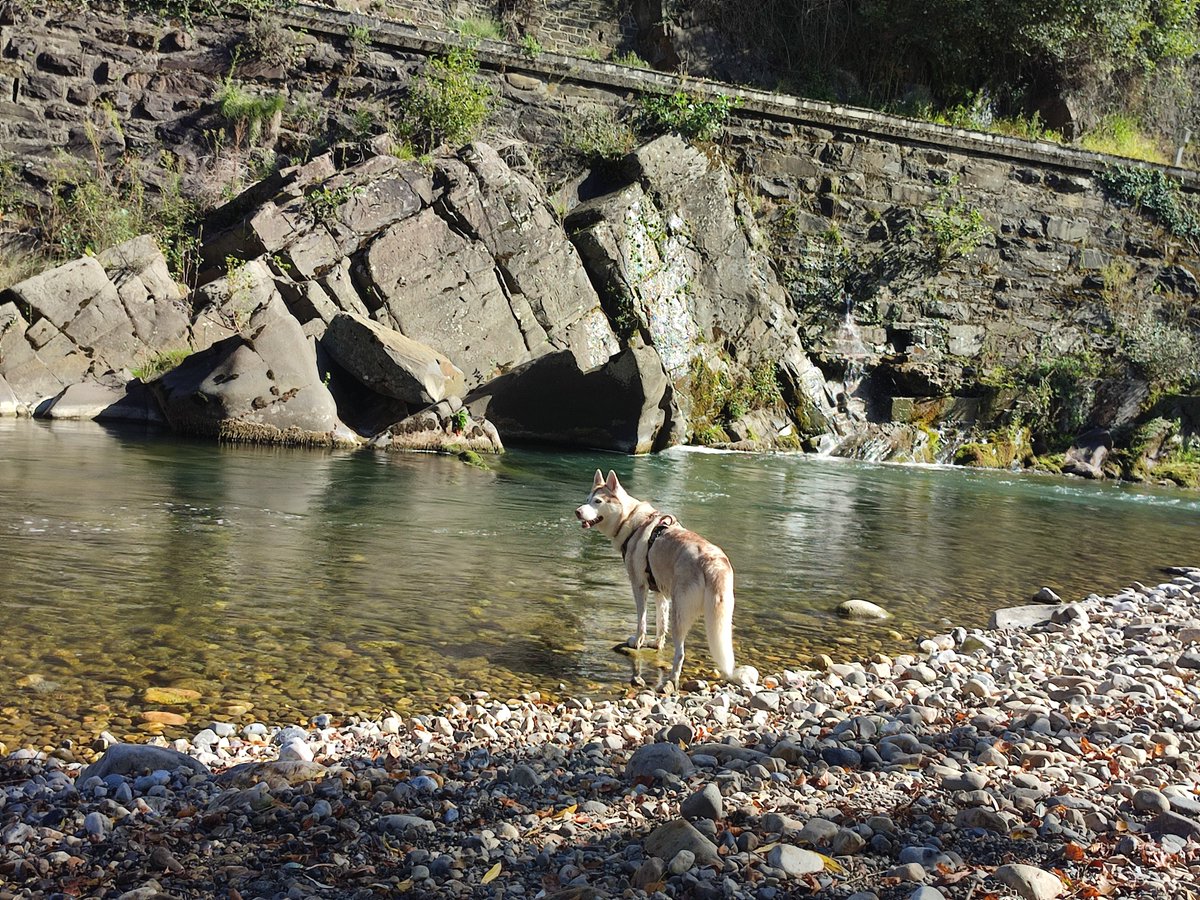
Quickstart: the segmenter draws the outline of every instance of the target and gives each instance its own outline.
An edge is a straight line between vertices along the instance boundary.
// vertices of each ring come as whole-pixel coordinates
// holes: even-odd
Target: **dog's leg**
[[[656,600],[656,634],[655,649],[660,650],[665,646],[665,640],[669,630],[669,619],[671,603],[670,598],[659,591],[655,596]]]
[[[686,636],[701,611],[703,598],[701,585],[690,585],[683,591],[677,592],[677,596],[671,598],[671,622],[670,629],[673,639],[674,653],[669,680],[677,689],[685,656],[684,647]]]
[[[647,585],[634,583],[632,587],[636,610],[636,630],[634,635],[629,638],[628,645],[631,649],[639,649],[644,645],[647,632],[647,613],[646,602],[648,590]]]

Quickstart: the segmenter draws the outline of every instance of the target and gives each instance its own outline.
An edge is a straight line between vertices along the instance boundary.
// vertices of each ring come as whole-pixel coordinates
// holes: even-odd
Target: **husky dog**
[[[575,510],[584,530],[595,528],[611,539],[614,547],[621,553],[629,577],[636,606],[637,621],[635,634],[628,639],[628,646],[637,650],[645,645],[647,634],[647,596],[656,595],[656,648],[663,648],[669,612],[669,631],[673,638],[674,656],[668,680],[677,687],[684,658],[684,643],[688,632],[703,610],[710,653],[717,669],[725,680],[753,683],[758,673],[749,665],[735,669],[732,639],[732,618],[734,606],[733,569],[725,553],[719,547],[681,526],[672,516],[662,514],[650,504],[632,497],[622,488],[614,471],[610,471],[606,480],[597,469],[592,490],[584,504]]]

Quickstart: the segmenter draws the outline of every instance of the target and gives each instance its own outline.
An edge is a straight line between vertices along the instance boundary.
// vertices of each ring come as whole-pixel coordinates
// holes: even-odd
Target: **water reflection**
[[[737,456],[678,451],[652,458],[513,452],[483,471],[443,457],[215,446],[134,430],[0,420],[0,678],[17,686],[0,709],[0,741],[41,743],[75,728],[86,735],[105,727],[145,736],[146,687],[173,686],[197,691],[201,698],[169,708],[189,720],[167,734],[191,731],[210,717],[281,719],[309,712],[421,708],[472,686],[513,694],[525,689],[619,691],[629,664],[610,649],[632,629],[632,604],[619,559],[604,539],[580,530],[572,515],[597,467],[616,469],[629,488],[726,547],[738,573],[738,658],[768,669],[848,641],[852,653],[942,627],[942,621],[982,624],[992,608],[1022,601],[1045,583],[1067,597],[1152,578],[1158,566],[1195,562],[1200,500],[1194,494],[954,470],[887,467],[786,456]],[[887,625],[851,626],[832,615],[835,604],[853,595],[882,603],[897,615]],[[690,672],[702,672],[704,641],[696,640]]]

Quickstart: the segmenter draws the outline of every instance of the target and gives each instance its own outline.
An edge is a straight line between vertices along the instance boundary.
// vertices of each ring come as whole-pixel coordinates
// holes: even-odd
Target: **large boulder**
[[[221,341],[187,359],[151,384],[170,426],[178,432],[218,437],[225,440],[311,445],[355,444],[358,438],[339,420],[335,402],[317,370],[315,347],[277,295],[252,315],[247,332]]]
[[[31,337],[32,328],[14,301],[0,303],[0,377],[4,378],[18,403],[18,411],[29,412],[46,399],[55,396],[70,382],[81,376],[90,366],[90,360],[69,341],[50,326],[37,332]],[[35,343],[44,332],[48,339],[35,349]]]
[[[180,349],[189,345],[189,311],[184,293],[173,279],[164,256],[152,236],[143,235],[100,253],[97,259],[113,284],[132,325],[133,334],[152,352]]]
[[[39,418],[66,420],[128,421],[160,424],[165,421],[154,397],[140,381],[125,382],[116,376],[101,381],[89,380],[70,385],[55,397],[40,404],[33,414]]]
[[[477,141],[463,149],[456,160],[447,160],[439,165],[439,173],[448,185],[438,208],[456,226],[475,236],[495,260],[500,279],[513,310],[528,310],[538,328],[532,328],[527,314],[517,316],[530,349],[537,352],[569,348],[576,356],[583,370],[602,364],[620,348],[577,250],[568,238],[542,190],[525,176],[512,170],[493,147]]]
[[[363,384],[377,393],[417,405],[430,405],[451,396],[461,396],[467,391],[463,372],[448,359],[433,349],[381,324],[353,313],[339,313],[329,324],[322,341],[322,346],[335,361]]]
[[[4,378],[0,375],[0,416],[13,416],[17,414],[20,408],[20,402]]]
[[[171,278],[164,257],[151,236],[141,236],[105,251],[98,257],[84,257],[49,269],[0,292],[0,373],[16,397],[21,410],[33,411],[70,386],[91,377],[97,379],[141,365],[163,351],[187,349],[191,341],[187,309],[182,293]]]
[[[521,441],[545,442],[630,453],[643,453],[659,449],[678,441],[676,413],[672,403],[673,389],[658,355],[653,348],[638,345],[624,349],[603,365],[584,373],[572,351],[562,351],[540,358],[496,379],[469,395],[466,400],[474,415],[490,420],[506,442]]]
[[[506,369],[531,359],[524,330],[537,327],[531,316],[524,322],[517,318],[497,277],[495,260],[482,244],[456,230],[433,209],[428,209],[387,229],[356,260],[353,274],[363,296],[369,298],[373,317],[414,340],[438,348],[455,360],[465,374],[468,388],[476,387]]]
[[[704,371],[726,371],[733,379],[744,378],[763,361],[778,366],[796,405],[824,414],[834,408],[804,352],[795,317],[765,255],[758,250],[752,224],[725,169],[677,136],[664,136],[641,147],[623,162],[624,179],[614,190],[578,205],[564,223],[595,284],[602,286],[604,306],[626,334],[640,334],[657,351],[677,392],[675,399],[683,417],[689,416],[694,396],[692,377],[700,361]],[[806,416],[820,421],[824,415]]]

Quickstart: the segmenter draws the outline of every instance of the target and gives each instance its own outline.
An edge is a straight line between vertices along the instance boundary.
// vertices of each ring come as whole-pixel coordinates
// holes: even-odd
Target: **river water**
[[[506,697],[531,690],[610,696],[624,689],[632,661],[611,648],[632,631],[632,604],[618,556],[604,537],[580,529],[572,511],[586,496],[595,467],[615,468],[628,488],[724,546],[737,571],[737,660],[767,670],[801,664],[816,651],[851,657],[912,646],[912,639],[956,624],[983,625],[994,608],[1021,603],[1046,584],[1068,599],[1160,577],[1160,566],[1200,563],[1200,497],[1195,493],[950,468],[882,466],[793,455],[741,455],[678,451],[650,458],[515,450],[479,469],[445,457],[221,446],[99,425],[0,420],[0,683],[0,742],[40,746],[109,729],[122,738],[190,734],[214,719],[284,722],[316,713],[409,713],[436,708],[451,694],[478,688]],[[832,614],[835,604],[853,596],[883,604],[896,618],[879,625],[849,624]],[[684,675],[705,675],[707,650],[698,629]],[[145,722],[143,712],[180,714],[186,725]],[[194,692],[167,699],[146,691],[163,686]]]

